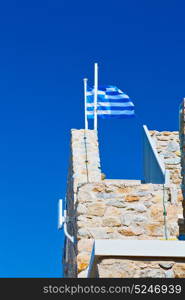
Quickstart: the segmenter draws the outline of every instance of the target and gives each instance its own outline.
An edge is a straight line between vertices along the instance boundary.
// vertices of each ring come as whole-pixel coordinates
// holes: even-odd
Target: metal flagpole
[[[87,112],[87,80],[89,79],[85,78],[83,79],[84,83],[84,103],[85,117],[85,129],[88,129],[88,125]]]
[[[96,62],[94,65],[94,130],[97,130],[97,104],[98,88],[98,65]]]

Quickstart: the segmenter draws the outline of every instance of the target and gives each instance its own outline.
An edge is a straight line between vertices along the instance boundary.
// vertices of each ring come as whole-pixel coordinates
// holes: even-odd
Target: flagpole
[[[98,65],[96,62],[94,65],[94,130],[97,130],[97,104],[98,88]]]
[[[88,125],[87,112],[87,80],[89,79],[85,78],[83,79],[84,85],[84,104],[85,118],[85,130],[88,129]]]

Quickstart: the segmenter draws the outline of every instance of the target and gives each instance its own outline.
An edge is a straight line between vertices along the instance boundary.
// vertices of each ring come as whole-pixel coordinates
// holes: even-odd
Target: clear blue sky
[[[178,106],[185,93],[185,2],[180,0],[156,1],[141,0],[109,1],[70,1],[52,0],[12,1],[8,0],[0,3],[0,172],[0,235],[1,239],[0,256],[0,277],[61,277],[62,234],[57,232],[57,199],[65,196],[67,169],[68,165],[70,128],[83,128],[83,92],[82,77],[88,77],[91,84],[93,77],[93,63],[98,61],[100,72],[100,83],[116,85],[130,96],[135,104],[137,113],[150,129],[167,130],[178,130]],[[134,120],[100,120],[99,125],[99,137],[103,171],[108,178],[142,178],[141,155],[141,126]]]

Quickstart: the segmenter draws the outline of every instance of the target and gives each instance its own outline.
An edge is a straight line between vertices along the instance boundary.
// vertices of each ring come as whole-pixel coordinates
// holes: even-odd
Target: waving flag
[[[130,99],[128,95],[127,95],[115,86],[106,86],[104,87],[99,87],[98,89],[97,106],[97,113],[98,117],[105,118],[118,118],[133,117],[134,115],[134,105]],[[94,117],[94,89],[90,88],[87,89],[86,99],[87,103],[86,104],[86,108],[87,118],[89,119],[93,119]]]

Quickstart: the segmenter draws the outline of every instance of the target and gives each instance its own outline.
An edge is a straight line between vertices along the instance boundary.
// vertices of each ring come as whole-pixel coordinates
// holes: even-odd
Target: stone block
[[[118,208],[122,208],[126,206],[125,202],[114,199],[109,200],[106,204],[107,205],[113,206]]]
[[[163,197],[163,186],[159,184],[141,184],[135,181],[117,180],[102,180],[101,175],[97,137],[96,133],[92,130],[86,131],[86,148],[84,148],[84,130],[72,130],[72,167],[69,173],[69,179],[68,183],[69,189],[67,194],[69,214],[73,216],[77,213],[77,220],[72,217],[74,232],[76,232],[78,256],[77,257],[77,262],[79,277],[86,277],[87,273],[87,268],[94,239],[157,239],[164,238]],[[172,278],[173,276],[180,277],[185,273],[180,263],[174,272],[175,264],[170,268],[168,262],[162,262],[163,266],[156,262],[135,262],[135,260],[112,259],[112,261],[98,264],[99,269],[102,273],[102,277],[118,277],[122,278],[129,277],[159,277]],[[156,142],[161,158],[164,159],[166,168],[170,170],[170,179],[176,186],[181,184],[180,169],[180,151],[178,137],[178,133],[153,131],[153,138]],[[169,239],[176,237],[178,233],[177,214],[182,213],[182,205],[185,212],[185,200],[183,203],[183,195],[179,186],[178,199],[174,205],[171,204],[170,192],[171,186],[166,186],[165,198],[165,202],[167,210],[167,226]],[[68,274],[75,274],[75,260],[69,262],[71,270],[68,270]],[[74,248],[71,247],[69,255],[70,260],[74,255]],[[185,232],[185,225],[180,223],[181,233]],[[87,171],[86,166],[88,169],[90,183],[87,183]],[[185,151],[185,146],[181,145],[182,151]],[[185,154],[182,162],[185,166]],[[87,148],[88,154],[88,158],[86,155]],[[185,172],[182,170],[182,176]],[[84,160],[88,160],[87,164]]]
[[[172,165],[176,165],[180,163],[180,158],[178,157],[174,158],[165,159],[165,164]]]
[[[131,192],[132,188],[131,187],[127,187],[126,186],[122,187],[118,187],[116,190],[117,193],[121,193],[122,194]]]
[[[145,270],[141,270],[140,272],[140,276],[138,277],[143,278],[165,278],[165,272],[163,270],[157,269],[147,269]]]
[[[92,238],[95,239],[108,239],[109,236],[108,235],[109,232],[107,228],[105,227],[101,228],[89,228],[89,232],[90,232]]]
[[[151,212],[150,214],[152,219],[156,222],[160,222],[164,220],[163,211],[164,210],[162,206],[157,205],[153,205],[151,208]]]
[[[150,223],[152,224],[147,224],[145,227],[148,236],[157,237],[162,237],[164,234],[163,224],[159,223]]]
[[[164,269],[167,270],[172,268],[174,264],[174,262],[168,262],[170,263],[166,262],[159,262],[159,266]]]
[[[77,209],[77,215],[86,214],[87,214],[87,210],[86,206],[82,204],[78,204]]]
[[[122,225],[129,226],[133,221],[133,215],[129,214],[124,214],[123,216],[122,214],[121,221]]]
[[[91,237],[91,235],[88,229],[84,228],[79,228],[78,231],[78,236],[81,237],[87,237],[85,238]]]
[[[78,278],[87,278],[88,269],[85,269],[85,270],[78,273]]]
[[[164,131],[160,133],[165,136],[170,136],[171,135],[171,131]]]
[[[82,238],[82,240],[81,238],[78,242],[78,251],[81,252],[87,252],[89,253],[90,252],[91,254],[93,243],[94,242],[93,239]]]
[[[177,142],[173,141],[172,141],[170,142],[169,142],[166,150],[170,152],[174,152],[179,150],[179,144]]]
[[[178,215],[178,210],[176,205],[170,205],[166,208],[167,212],[167,216],[168,220],[172,221],[173,220],[177,220],[178,216],[177,213]]]
[[[145,205],[143,204],[136,203],[138,204],[133,204],[128,207],[127,209],[130,210],[135,210],[137,212],[142,213],[147,211],[147,209]]]
[[[141,198],[137,195],[127,195],[125,198],[126,201],[129,202],[133,202],[141,200],[139,199]]]
[[[183,196],[182,191],[179,191],[178,194],[178,201],[183,201]]]
[[[118,229],[118,231],[121,235],[128,236],[138,236],[144,234],[144,229],[138,226],[132,226],[128,227],[123,227]]]
[[[135,222],[136,224],[145,223],[146,224],[148,220],[148,218],[142,215],[136,215],[135,217],[134,215],[133,222]],[[142,224],[141,225],[142,227]]]

